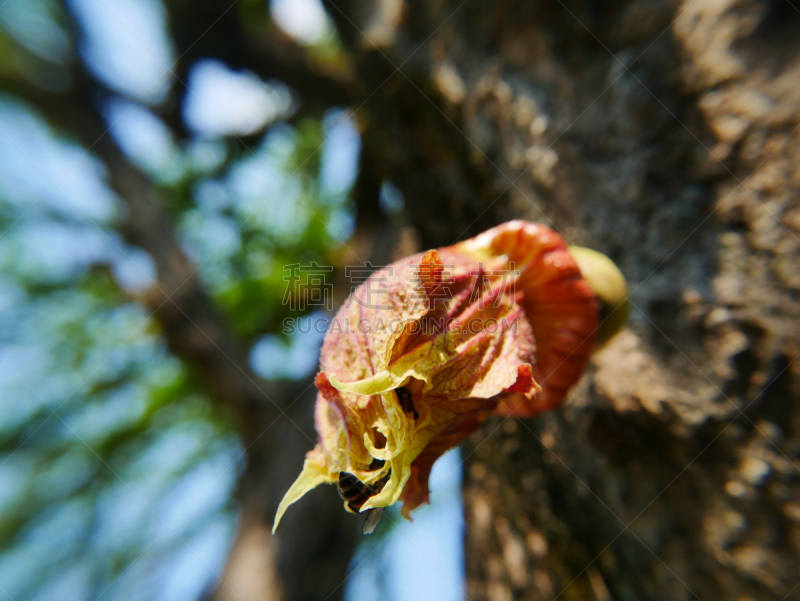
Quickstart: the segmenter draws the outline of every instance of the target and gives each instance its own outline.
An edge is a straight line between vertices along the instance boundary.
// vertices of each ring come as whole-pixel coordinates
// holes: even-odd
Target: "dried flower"
[[[562,238],[547,227],[515,220],[456,245],[406,258],[378,271],[354,291],[333,320],[323,343],[315,415],[319,443],[308,453],[301,474],[283,498],[275,518],[275,528],[289,505],[323,482],[337,484],[348,511],[359,512],[385,507],[402,499],[404,517],[428,499],[428,478],[434,461],[447,450],[459,444],[491,414],[532,416],[557,406],[585,369],[595,343],[600,304]]]

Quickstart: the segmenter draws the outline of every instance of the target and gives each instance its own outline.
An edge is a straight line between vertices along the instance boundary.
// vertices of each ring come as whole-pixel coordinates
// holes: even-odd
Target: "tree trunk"
[[[426,247],[448,244],[508,218],[525,218],[553,225],[570,241],[602,250],[618,263],[631,284],[631,326],[597,353],[592,368],[564,407],[534,421],[490,420],[465,447],[466,556],[470,599],[800,599],[800,410],[795,399],[800,391],[799,207],[800,121],[800,13],[787,2],[745,0],[480,2],[386,2],[327,3],[368,91],[378,89],[356,112],[364,130],[365,153],[404,192],[410,215]]]

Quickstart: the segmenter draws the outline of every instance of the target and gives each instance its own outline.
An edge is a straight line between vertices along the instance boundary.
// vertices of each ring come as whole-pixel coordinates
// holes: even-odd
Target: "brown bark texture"
[[[618,263],[630,283],[630,326],[596,353],[591,369],[563,408],[533,421],[491,420],[464,447],[468,595],[471,600],[619,599],[800,600],[800,360],[800,261],[800,168],[800,9],[785,0],[582,1],[485,2],[477,1],[327,3],[368,93],[376,90],[357,111],[368,160],[404,192],[409,215],[425,247],[444,245],[514,217],[549,223],[573,242],[603,251]]]

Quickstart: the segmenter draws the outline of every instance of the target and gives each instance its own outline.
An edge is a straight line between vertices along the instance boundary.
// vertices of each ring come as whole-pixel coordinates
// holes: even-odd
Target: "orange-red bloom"
[[[557,406],[585,369],[593,348],[598,324],[598,300],[560,235],[544,226],[514,220],[459,244],[406,258],[378,271],[357,288],[333,320],[321,349],[321,370],[317,377],[316,427],[320,440],[306,458],[303,470],[279,506],[275,527],[288,506],[320,483],[338,483],[349,512],[389,506],[402,499],[404,516],[428,499],[428,477],[436,458],[465,439],[490,414],[532,416]]]

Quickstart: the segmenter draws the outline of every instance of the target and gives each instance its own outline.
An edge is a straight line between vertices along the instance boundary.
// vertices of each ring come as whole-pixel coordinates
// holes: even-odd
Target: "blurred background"
[[[198,600],[639,599],[800,599],[800,413],[797,406],[800,372],[800,209],[798,205],[800,9],[787,0],[687,0],[449,2],[273,0],[0,0],[0,597],[15,601],[130,599]],[[324,326],[361,275],[417,250],[454,243],[512,217],[543,222],[574,242],[603,250],[619,264],[631,283],[631,327],[601,351],[565,409],[530,423],[492,420],[463,447],[446,454],[433,470],[432,501],[407,523],[392,509],[372,538],[360,537],[361,520],[344,512],[334,490],[318,490],[290,509],[276,537],[269,534],[276,506],[313,444],[313,383]]]
[[[360,258],[350,245],[355,243],[356,208],[351,196],[359,165],[360,133],[346,102],[307,109],[295,91],[280,79],[259,77],[228,45],[241,44],[230,28],[246,26],[327,69],[345,61],[333,24],[318,0],[230,3],[230,12],[204,24],[189,3],[166,6],[158,0],[11,0],[0,5],[2,94],[0,98],[0,289],[2,318],[0,357],[0,593],[10,599],[206,599],[218,588],[243,515],[235,492],[253,439],[239,436],[244,413],[261,413],[245,403],[268,404],[270,427],[296,430],[314,446],[305,406],[302,430],[286,412],[299,395],[308,406],[310,377],[316,372],[322,331],[311,325],[331,314],[335,276],[337,305],[349,291],[339,267]],[[440,500],[399,536],[392,533],[400,513],[385,522],[380,543],[365,544],[352,561],[352,578],[336,573],[330,597],[414,599],[426,580],[441,599],[458,599],[464,586],[461,547],[460,462],[456,451],[437,469]],[[403,209],[402,194],[390,188],[379,202],[388,219]],[[354,540],[352,534],[325,542],[346,566]],[[292,479],[299,468],[296,455],[273,460]],[[187,17],[218,32],[181,30]],[[227,389],[226,377],[246,382],[248,393]],[[307,274],[312,265],[323,266],[316,279]],[[206,361],[226,361],[223,368],[207,368]],[[269,491],[280,498],[284,481]],[[282,325],[289,316],[298,320],[296,327]],[[301,517],[314,528],[314,514]]]

